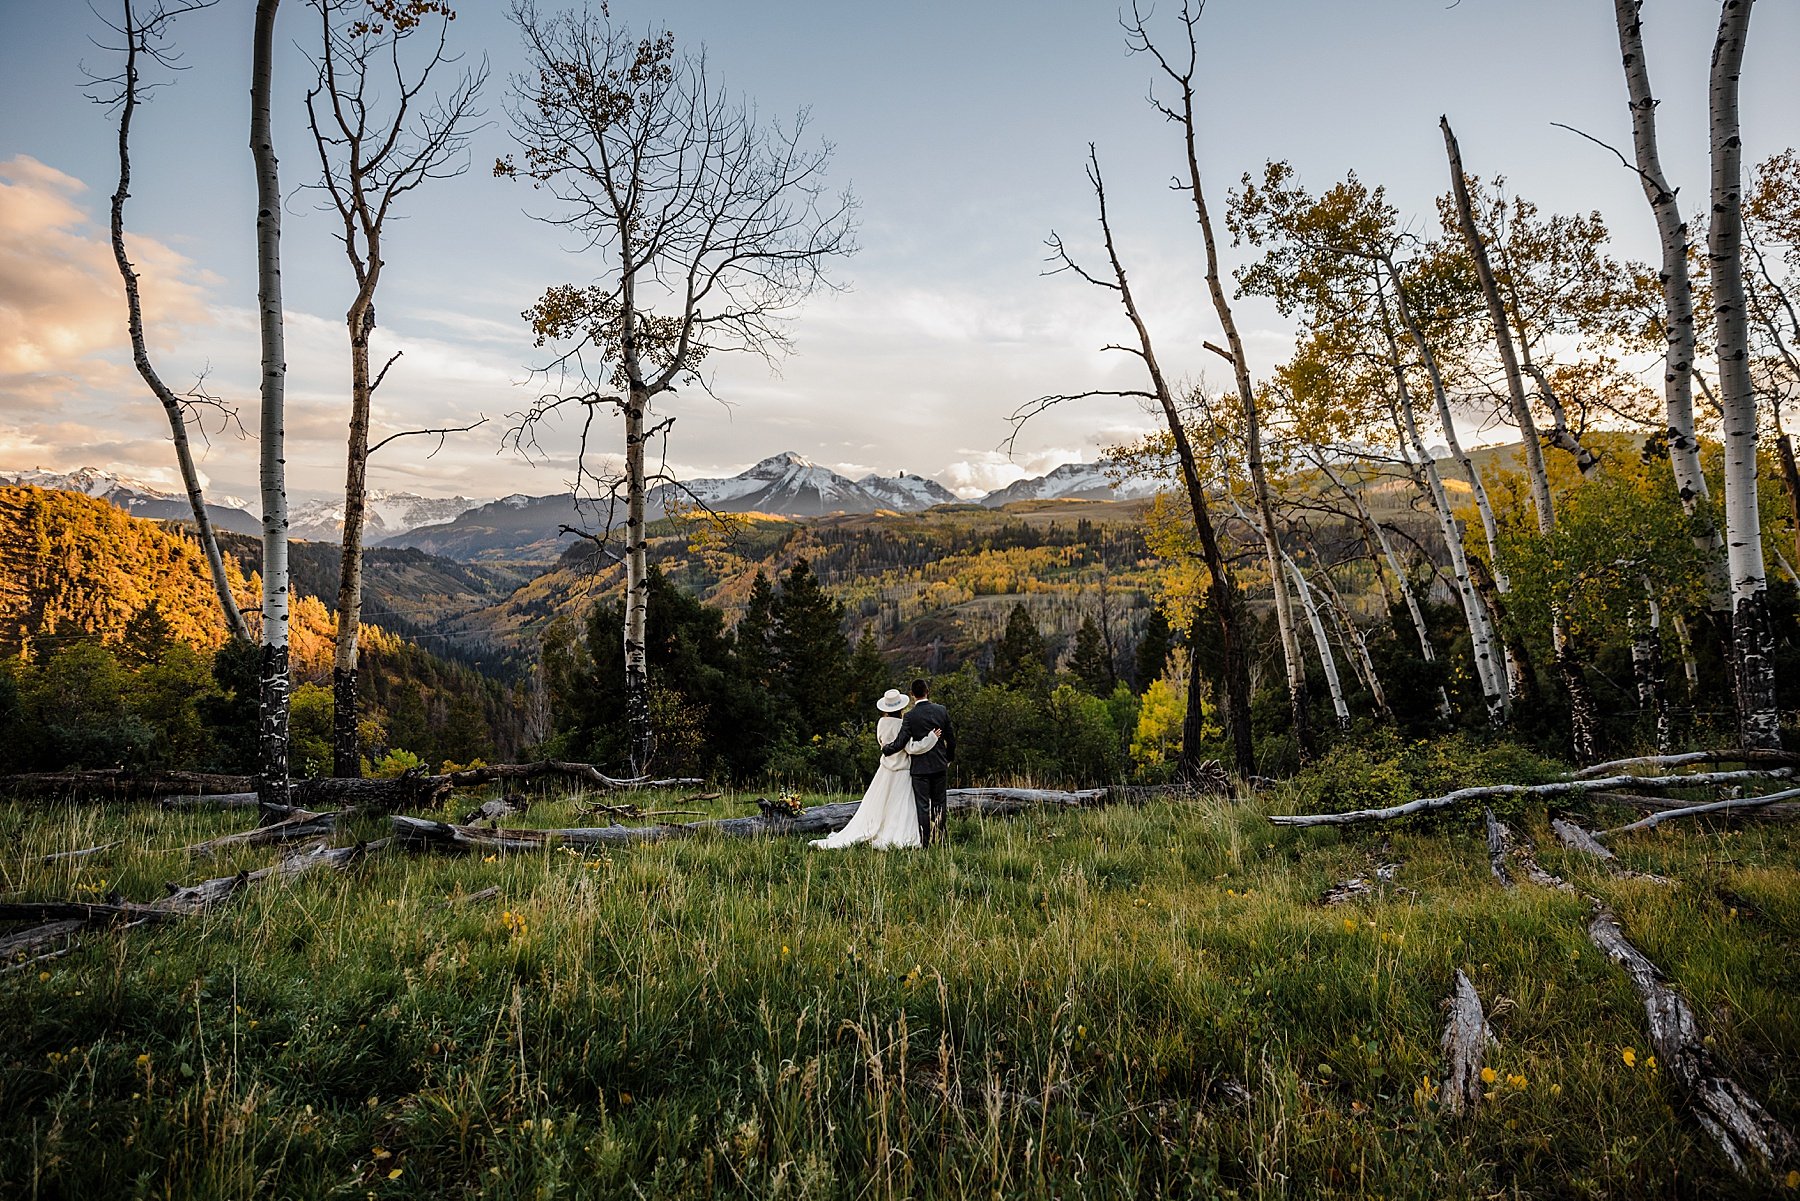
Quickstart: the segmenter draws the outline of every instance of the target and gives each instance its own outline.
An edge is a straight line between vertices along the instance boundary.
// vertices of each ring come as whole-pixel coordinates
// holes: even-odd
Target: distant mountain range
[[[854,480],[789,451],[766,459],[735,476],[657,486],[647,500],[651,519],[699,504],[719,512],[806,518],[833,514],[912,513],[947,504],[970,503],[992,508],[1018,501],[1137,499],[1154,493],[1155,485],[1136,480],[1114,490],[1103,463],[1066,465],[1040,477],[1019,481],[974,501],[963,501],[936,480],[904,472],[892,477],[873,474]],[[561,527],[594,528],[606,521],[604,504],[577,503],[566,493],[543,496],[514,495],[487,501],[465,497],[429,498],[406,492],[371,491],[365,542],[368,546],[411,547],[462,561],[550,561],[568,545]],[[66,474],[38,471],[0,472],[0,481],[77,492],[108,500],[138,517],[181,520],[190,517],[186,498],[99,469],[87,468]],[[298,503],[291,513],[290,532],[295,539],[330,542],[340,538],[344,516],[341,499]],[[222,496],[207,506],[217,527],[255,535],[261,528],[247,501]]]

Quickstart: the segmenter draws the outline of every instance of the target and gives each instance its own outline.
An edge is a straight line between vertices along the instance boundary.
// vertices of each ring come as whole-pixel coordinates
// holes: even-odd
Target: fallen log
[[[1748,767],[1800,767],[1800,753],[1770,750],[1725,749],[1627,758],[1591,765],[1573,773],[1574,779],[1588,779],[1645,767],[1661,770],[1701,764],[1740,763]]]
[[[1623,775],[1586,780],[1567,780],[1535,785],[1493,785],[1465,788],[1439,796],[1422,798],[1385,808],[1348,811],[1340,813],[1293,815],[1269,815],[1271,824],[1293,826],[1345,825],[1377,820],[1387,820],[1455,806],[1471,801],[1510,797],[1544,798],[1591,793],[1624,787],[1654,788],[1696,788],[1738,783],[1753,779],[1784,778],[1792,775],[1793,768],[1773,768],[1655,777]]]
[[[1376,864],[1370,876],[1351,877],[1325,890],[1317,900],[1320,905],[1328,907],[1346,903],[1352,900],[1374,894],[1379,884],[1393,881],[1402,864],[1398,862]]]
[[[1678,799],[1612,791],[1590,793],[1589,800],[1652,812],[1680,809],[1690,806],[1691,802]],[[1789,821],[1800,820],[1800,803],[1778,803],[1758,811],[1758,816],[1764,820]]]
[[[0,793],[17,797],[56,800],[70,799],[139,800],[182,794],[205,794],[242,792],[255,786],[253,777],[190,772],[137,773],[120,769],[109,770],[27,773],[0,777]]]
[[[1498,821],[1489,808],[1484,813],[1491,871],[1504,887],[1513,887],[1515,883],[1508,865],[1509,859],[1518,863],[1531,883],[1543,887],[1572,892],[1573,888],[1566,881],[1543,868],[1536,859],[1534,848],[1530,840],[1522,837],[1516,840],[1506,823]]]
[[[1699,1123],[1712,1136],[1735,1169],[1748,1179],[1764,1178],[1800,1160],[1800,1142],[1722,1069],[1706,1046],[1696,1015],[1683,996],[1667,983],[1660,970],[1629,942],[1615,916],[1602,906],[1587,927],[1589,939],[1625,971],[1644,1006],[1652,1049]]]
[[[210,855],[226,849],[241,846],[271,845],[328,836],[336,830],[345,815],[338,811],[319,813],[306,810],[295,810],[273,823],[193,844],[181,849],[194,856]]]
[[[0,972],[21,970],[36,963],[67,954],[73,948],[75,935],[85,923],[78,919],[57,919],[0,937]]]
[[[1793,789],[1749,798],[1735,798],[1711,803],[1660,810],[1638,821],[1619,827],[1599,832],[1595,837],[1606,838],[1656,827],[1664,822],[1678,818],[1711,814],[1727,815],[1762,810],[1800,798],[1800,789]]]
[[[535,830],[522,828],[486,829],[401,815],[391,817],[395,838],[403,845],[422,849],[528,851],[554,845],[576,847],[637,844],[702,834],[730,837],[825,835],[843,827],[861,802],[841,802],[808,808],[791,817],[764,814],[677,824],[589,827]],[[1046,806],[1079,808],[1103,805],[1109,794],[1103,789],[1063,792],[1027,789],[994,788],[949,790],[948,811],[953,814],[1003,816]]]
[[[307,779],[294,782],[288,793],[293,806],[304,809],[355,808],[392,812],[403,809],[433,808],[444,802],[453,791],[504,781],[528,781],[550,777],[568,779],[605,791],[691,787],[705,782],[696,778],[612,778],[588,764],[546,760],[540,763],[486,766],[433,775],[414,770],[398,777],[374,779],[348,778]],[[251,807],[260,804],[251,780],[240,778],[238,791],[217,795],[171,796],[162,802],[169,807],[212,805],[224,807]]]
[[[1447,1074],[1439,1089],[1439,1104],[1448,1113],[1459,1116],[1478,1105],[1482,1095],[1481,1069],[1486,1044],[1491,1037],[1478,993],[1464,971],[1457,969],[1452,992],[1446,1003],[1450,1012],[1441,1039],[1441,1048],[1447,1060]]]
[[[1572,821],[1557,818],[1551,820],[1551,828],[1563,844],[1571,849],[1604,861],[1616,861],[1617,857],[1611,850],[1599,843],[1589,831]]]

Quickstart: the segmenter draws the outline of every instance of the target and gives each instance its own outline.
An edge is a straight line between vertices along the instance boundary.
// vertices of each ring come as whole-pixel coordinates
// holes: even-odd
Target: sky
[[[1133,401],[1096,399],[1060,406],[1029,423],[1008,453],[1008,415],[1039,395],[1141,386],[1136,360],[1100,348],[1130,333],[1115,299],[1065,275],[1045,277],[1044,238],[1054,230],[1091,258],[1098,243],[1082,160],[1097,144],[1122,253],[1167,371],[1188,379],[1220,374],[1200,345],[1220,335],[1201,278],[1203,255],[1190,207],[1167,184],[1182,167],[1179,133],[1148,107],[1151,65],[1126,53],[1115,4],[1101,0],[762,0],[612,0],[613,18],[636,27],[665,22],[682,45],[704,44],[715,72],[772,118],[810,110],[811,131],[834,146],[831,180],[859,197],[859,253],[833,272],[842,289],[810,298],[792,324],[793,352],[776,370],[739,355],[710,370],[713,399],[692,388],[668,400],[670,466],[689,477],[726,475],[785,450],[853,475],[915,471],[969,495],[1099,453],[1155,425]],[[1546,211],[1604,213],[1623,257],[1654,258],[1655,226],[1636,179],[1607,151],[1552,125],[1560,121],[1628,151],[1630,130],[1611,5],[1597,0],[1210,0],[1202,24],[1202,168],[1217,219],[1229,187],[1271,158],[1291,161],[1306,184],[1324,187],[1350,170],[1382,185],[1420,232],[1433,230],[1432,198],[1448,185],[1437,115],[1450,115],[1472,174],[1499,175]],[[112,70],[100,20],[119,0],[0,0],[0,469],[106,467],[167,488],[177,479],[163,413],[134,373],[105,221],[117,170],[114,118],[84,97],[85,72]],[[520,314],[548,284],[593,281],[604,266],[541,218],[556,211],[540,191],[492,176],[492,160],[514,148],[504,101],[523,57],[502,0],[463,0],[450,45],[491,72],[467,173],[413,193],[389,229],[374,356],[404,352],[378,395],[375,434],[488,419],[426,459],[421,439],[395,443],[371,462],[371,486],[441,496],[557,493],[573,475],[574,431],[550,429],[533,459],[502,445],[508,420],[544,389],[532,369],[545,361]],[[227,0],[175,27],[185,69],[139,111],[127,237],[142,274],[153,357],[179,391],[200,379],[256,429],[254,181],[247,140],[251,0]],[[354,280],[313,192],[318,166],[304,120],[312,10],[289,0],[281,7],[275,133],[283,177],[289,488],[300,499],[342,490],[349,365],[343,318]],[[1705,202],[1706,76],[1719,6],[1699,0],[1649,0],[1643,15],[1666,168],[1691,211]],[[1754,14],[1742,89],[1747,163],[1800,142],[1800,5],[1763,3]],[[253,436],[213,429],[200,463],[214,495],[254,497],[258,453]],[[1266,372],[1290,352],[1294,332],[1266,303],[1244,300],[1238,316],[1255,369]],[[1220,229],[1228,269],[1248,261]]]

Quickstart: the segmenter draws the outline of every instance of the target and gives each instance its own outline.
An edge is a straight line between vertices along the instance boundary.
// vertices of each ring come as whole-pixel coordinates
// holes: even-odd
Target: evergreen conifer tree
[[[735,628],[735,650],[743,676],[751,683],[766,688],[772,681],[771,638],[774,618],[775,592],[765,573],[759,570],[753,580],[750,598],[744,613]]]
[[[1081,689],[1095,696],[1102,697],[1110,696],[1117,682],[1113,663],[1098,624],[1091,615],[1085,618],[1076,638],[1075,647],[1069,663],[1069,671]]]
[[[776,690],[782,694],[799,726],[794,732],[803,739],[832,730],[849,714],[851,647],[843,631],[844,613],[842,605],[830,599],[804,557],[790,569],[773,601],[770,642]]]
[[[1134,658],[1134,691],[1141,696],[1163,673],[1173,646],[1172,632],[1165,616],[1160,608],[1152,607],[1137,646]]]
[[[872,626],[865,626],[855,648],[850,664],[851,691],[853,704],[852,717],[869,717],[877,700],[893,685],[890,668],[880,652]]]
[[[1022,602],[1012,609],[1001,638],[996,646],[990,683],[1001,687],[1024,691],[1044,689],[1048,682],[1047,654],[1041,632]]]

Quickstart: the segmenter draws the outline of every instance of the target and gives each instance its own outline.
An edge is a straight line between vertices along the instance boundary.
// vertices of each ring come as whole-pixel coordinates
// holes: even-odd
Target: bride
[[[910,757],[933,749],[940,737],[935,731],[908,744],[904,751],[882,758],[862,800],[848,824],[827,838],[812,840],[812,847],[835,849],[865,842],[878,849],[921,846],[921,837],[909,766]],[[885,714],[877,722],[875,733],[877,745],[886,745],[899,734],[903,723],[901,713],[908,705],[908,697],[897,689],[889,689],[875,706]]]

